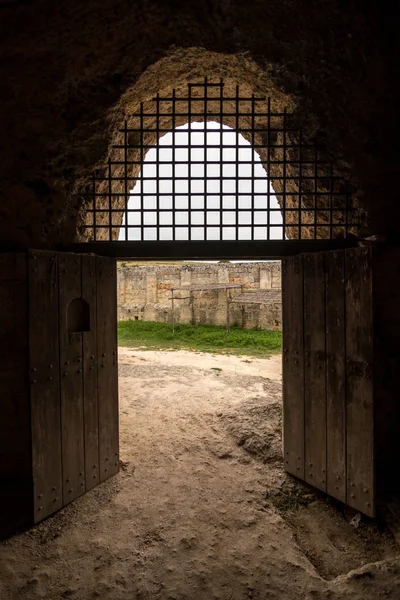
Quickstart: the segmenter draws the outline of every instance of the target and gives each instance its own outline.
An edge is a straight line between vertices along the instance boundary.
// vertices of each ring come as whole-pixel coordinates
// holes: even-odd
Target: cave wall
[[[395,80],[400,46],[395,18],[387,3],[331,0],[322,4],[316,0],[284,1],[203,0],[198,2],[149,0],[141,3],[125,0],[63,1],[40,0],[34,3],[9,3],[1,6],[0,31],[0,95],[2,159],[0,163],[0,243],[49,248],[60,242],[75,241],[93,168],[104,166],[110,146],[125,115],[156,93],[207,75],[228,77],[255,93],[269,95],[302,116],[306,134],[331,152],[338,169],[353,183],[368,214],[371,233],[388,235],[398,230],[399,125],[397,116],[399,93]]]

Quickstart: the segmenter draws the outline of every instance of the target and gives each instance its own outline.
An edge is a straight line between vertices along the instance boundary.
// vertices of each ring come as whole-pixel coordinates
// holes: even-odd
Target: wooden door
[[[371,251],[361,248],[335,252],[308,254],[284,259],[282,267],[283,315],[283,440],[284,464],[286,471],[369,516],[373,516],[375,511],[373,393],[372,363],[373,345],[372,333],[373,317]]]
[[[29,253],[29,297],[30,311],[29,342],[32,460],[34,491],[34,522],[39,521],[119,471],[118,443],[117,329],[116,270],[115,259],[64,253],[36,251]]]

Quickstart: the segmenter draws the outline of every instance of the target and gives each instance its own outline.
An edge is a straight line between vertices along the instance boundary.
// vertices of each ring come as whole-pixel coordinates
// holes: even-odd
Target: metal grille
[[[350,190],[343,179],[335,175],[331,160],[313,143],[306,141],[295,117],[286,110],[275,110],[271,99],[242,96],[238,85],[234,94],[225,92],[224,81],[214,83],[205,79],[203,83],[188,83],[187,95],[179,95],[174,91],[167,97],[156,96],[152,101],[141,104],[139,110],[127,118],[112,149],[106,168],[93,173],[93,187],[88,205],[83,240],[91,242],[193,242],[323,240],[345,239],[358,234],[358,211],[353,207]]]

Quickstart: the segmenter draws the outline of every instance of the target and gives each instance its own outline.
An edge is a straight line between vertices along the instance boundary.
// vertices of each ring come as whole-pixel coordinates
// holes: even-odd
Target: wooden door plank
[[[83,331],[83,370],[84,380],[83,384],[84,412],[85,462],[86,491],[99,484],[99,471],[98,418],[97,385],[97,320],[96,297],[97,293],[96,286],[96,256],[82,255],[82,298],[89,304],[90,324],[90,331]]]
[[[346,361],[345,348],[345,288],[344,251],[326,253],[325,258],[326,284],[326,361],[327,443],[327,493],[341,501],[346,503],[346,387],[345,382],[346,372],[345,365]]]
[[[70,331],[71,314],[68,308],[70,302],[77,298],[81,298],[81,255],[65,254],[59,255],[59,295],[60,317],[60,346],[61,380],[61,414],[62,438],[63,490],[63,505],[67,504],[85,492],[84,457],[84,426],[83,401],[82,333]]]
[[[34,521],[38,522],[62,507],[62,478],[61,443],[59,364],[59,335],[58,258],[56,253],[33,251],[28,255],[29,291],[29,334],[30,342],[29,355],[32,444],[32,457],[34,488]]]
[[[286,471],[299,478],[304,480],[304,368],[303,345],[303,256],[285,258],[282,262],[282,301],[283,323],[283,439],[284,467]]]
[[[326,377],[325,316],[325,279],[324,254],[306,254],[304,258],[304,357],[305,367],[304,384],[305,392],[304,396],[305,420],[305,480],[309,483],[322,491],[326,491]]]
[[[99,257],[96,259],[97,265],[97,318],[98,380],[99,441],[99,459],[100,473],[99,478],[101,482],[119,471],[118,391],[117,356],[117,309],[116,286],[116,263],[114,258]]]
[[[347,503],[354,508],[370,516],[374,516],[375,508],[374,426],[373,393],[373,315],[371,251],[368,247],[345,251],[346,291],[346,386],[347,408],[346,414],[347,426]]]

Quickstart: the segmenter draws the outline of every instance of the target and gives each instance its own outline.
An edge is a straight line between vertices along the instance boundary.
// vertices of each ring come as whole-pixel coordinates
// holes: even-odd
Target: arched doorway
[[[64,481],[63,503],[88,489],[86,456],[99,456],[91,464],[91,470],[100,468],[99,482],[118,471],[118,437],[115,321],[116,317],[114,259],[130,257],[150,259],[164,258],[241,259],[282,258],[312,252],[312,267],[295,272],[284,289],[284,303],[297,309],[287,311],[286,325],[297,314],[298,343],[287,357],[286,380],[291,387],[290,402],[285,402],[284,425],[290,432],[290,445],[297,436],[297,446],[291,448],[286,444],[285,451],[297,456],[287,460],[287,471],[326,491],[327,453],[321,453],[318,443],[309,445],[313,456],[322,456],[318,480],[306,478],[307,440],[313,431],[325,431],[321,444],[327,441],[327,370],[329,366],[326,330],[326,271],[317,267],[325,258],[321,251],[342,251],[357,245],[358,213],[347,182],[335,174],[331,161],[315,141],[305,140],[298,123],[287,111],[275,109],[270,99],[242,96],[239,87],[225,95],[224,81],[212,82],[206,80],[197,84],[189,84],[185,94],[178,97],[174,90],[164,98],[158,95],[125,120],[105,166],[93,173],[92,188],[86,197],[86,217],[80,233],[82,241],[62,248],[69,251],[105,255],[89,277],[82,272],[86,261],[81,261],[81,270],[64,269],[67,283],[60,276],[59,283],[79,290],[72,298],[84,297],[83,283],[90,280],[97,307],[97,376],[94,380],[94,413],[101,408],[102,418],[94,421],[93,447],[85,447],[90,441],[80,421],[80,446],[70,436],[68,450],[80,451],[80,464],[70,460],[78,486]],[[90,371],[93,353],[79,340],[73,360],[84,362]],[[352,492],[349,479],[345,499],[354,497],[357,508],[373,514],[373,497],[368,498],[368,506]],[[66,374],[54,398],[60,402],[64,393],[77,397]],[[314,309],[318,307],[318,319],[304,320],[302,298]],[[82,414],[85,401],[83,370],[78,368],[80,390],[78,414]],[[356,483],[361,488],[373,461],[370,455]],[[145,158],[151,152],[155,153],[151,175],[145,178]],[[318,348],[314,347],[311,335],[307,351],[304,332],[315,327]],[[50,513],[57,509],[51,487],[48,499]],[[344,350],[338,335],[333,353],[342,355]],[[306,420],[307,407],[316,408],[322,404],[322,410],[310,411],[310,420]],[[67,346],[64,362],[70,364],[71,347]],[[215,143],[208,144],[206,139],[215,134],[219,135]],[[171,143],[161,143],[170,131],[172,136]],[[160,159],[163,150],[169,151],[166,161]],[[177,176],[177,168],[185,168],[185,175]],[[113,346],[112,356],[108,356],[106,344]],[[339,304],[345,292],[343,288],[336,299]],[[343,284],[343,273],[339,270],[336,275]],[[313,353],[314,361],[307,359],[307,352]],[[161,169],[169,169],[168,175],[161,175]],[[56,440],[61,449],[61,433]],[[185,143],[179,144],[179,136],[183,136]],[[311,385],[317,378],[321,386]],[[201,132],[202,140],[193,139]],[[53,414],[60,414],[57,404]],[[239,172],[245,164],[248,171]],[[241,160],[244,149],[248,155]],[[203,130],[197,129],[200,120]]]
[[[288,260],[284,265],[284,311],[286,323],[284,370],[285,376],[284,390],[285,468],[294,475],[369,514],[373,512],[373,493],[372,455],[367,459],[365,469],[347,481],[348,458],[345,453],[347,431],[346,404],[329,405],[332,381],[328,372],[345,351],[345,312],[338,321],[333,339],[327,328],[331,309],[327,292],[329,285],[337,292],[335,309],[342,307],[348,290],[344,287],[344,268],[329,268],[331,258],[320,252],[338,250],[333,256],[338,266],[344,265],[343,249],[355,246],[360,223],[351,188],[335,173],[330,157],[313,141],[306,139],[297,120],[285,109],[275,108],[273,100],[240,94],[240,86],[226,94],[223,80],[216,82],[206,79],[202,82],[188,84],[186,94],[178,94],[173,90],[165,96],[158,95],[126,119],[104,169],[93,174],[93,188],[89,196],[86,222],[81,233],[86,240],[73,248],[91,250],[116,257],[157,258],[280,258],[312,252],[303,267],[303,257]],[[367,488],[368,501],[354,494],[353,486]],[[369,427],[367,435],[370,452],[372,431]],[[356,397],[349,392],[349,402],[355,403]],[[336,426],[340,429],[333,437],[330,433]]]

